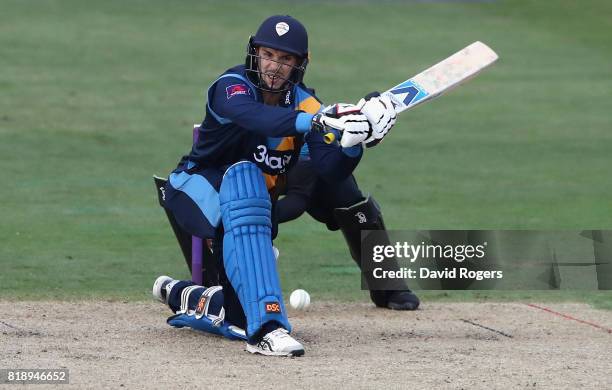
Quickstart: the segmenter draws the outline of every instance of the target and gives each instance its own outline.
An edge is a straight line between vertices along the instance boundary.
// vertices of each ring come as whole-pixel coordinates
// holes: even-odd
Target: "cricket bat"
[[[389,96],[398,114],[428,101],[445,93],[478,74],[491,65],[498,59],[498,55],[489,47],[480,41],[476,41],[454,54],[411,78],[380,94]],[[331,143],[335,138],[334,133],[326,133],[325,138],[326,143]]]

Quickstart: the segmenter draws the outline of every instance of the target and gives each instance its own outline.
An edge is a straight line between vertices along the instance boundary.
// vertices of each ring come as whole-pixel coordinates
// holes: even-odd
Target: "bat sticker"
[[[416,103],[430,95],[411,80],[408,80],[403,83],[397,86],[389,92],[394,95],[396,95],[399,99],[401,95],[406,94],[406,96],[402,99],[402,103],[407,106],[411,104]]]

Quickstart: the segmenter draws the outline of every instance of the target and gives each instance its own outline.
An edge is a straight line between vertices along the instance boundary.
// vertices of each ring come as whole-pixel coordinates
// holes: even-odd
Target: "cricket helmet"
[[[250,37],[247,48],[246,65],[246,71],[249,78],[259,89],[271,92],[281,92],[287,90],[295,84],[301,83],[308,63],[308,37],[306,29],[299,21],[292,17],[287,15],[276,15],[268,18],[261,24],[255,35]],[[258,66],[259,62],[259,57],[257,54],[257,48],[261,46],[283,51],[294,55],[298,57],[297,65],[293,67],[292,73],[280,89],[271,89],[262,81]]]

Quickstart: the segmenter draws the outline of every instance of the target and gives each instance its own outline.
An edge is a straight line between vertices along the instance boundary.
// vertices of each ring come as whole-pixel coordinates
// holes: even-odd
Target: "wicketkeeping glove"
[[[391,99],[385,95],[381,95],[377,92],[374,92],[367,95],[358,102],[357,106],[367,118],[372,128],[372,134],[364,141],[367,147],[372,147],[376,145],[385,137],[396,122],[397,115]]]

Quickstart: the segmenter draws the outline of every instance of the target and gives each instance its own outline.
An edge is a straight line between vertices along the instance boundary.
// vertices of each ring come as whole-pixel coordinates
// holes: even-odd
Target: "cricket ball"
[[[297,289],[292,292],[289,299],[291,307],[298,310],[302,310],[307,308],[310,304],[310,296],[308,292],[302,289]]]

